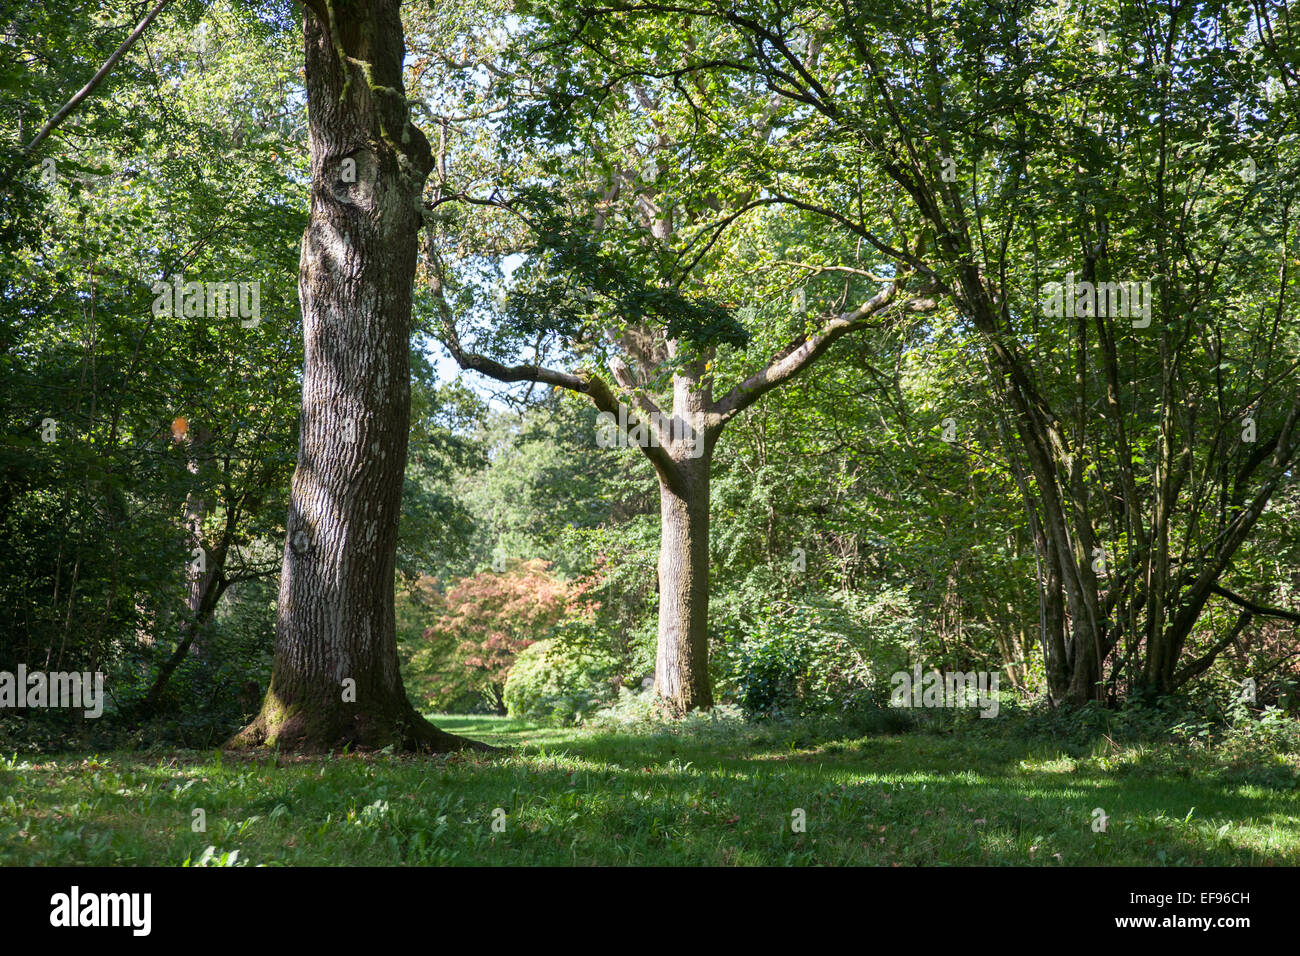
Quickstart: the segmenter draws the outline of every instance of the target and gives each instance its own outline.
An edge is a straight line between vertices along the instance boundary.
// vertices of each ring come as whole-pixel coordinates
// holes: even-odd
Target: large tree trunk
[[[299,458],[293,479],[277,614],[277,638],[271,684],[258,717],[231,742],[236,746],[276,745],[316,753],[346,745],[448,751],[472,744],[435,728],[416,713],[405,695],[395,646],[394,565],[409,426],[409,331],[423,184],[433,164],[427,140],[409,121],[402,82],[404,43],[398,0],[334,1],[327,11],[305,13],[306,82],[311,136],[312,214],[303,241],[299,284],[305,346]]]
[[[709,536],[709,479],[711,448],[698,459],[681,459],[670,481],[660,477],[661,541],[658,566],[659,600],[655,687],[662,704],[674,714],[683,714],[695,708],[707,709],[713,704],[708,666]]]
[[[709,539],[710,473],[713,449],[721,428],[709,428],[708,412],[712,403],[710,387],[703,377],[705,358],[699,358],[674,375],[673,422],[674,441],[665,443],[669,460],[656,463],[660,484],[661,516],[661,542],[658,566],[659,602],[655,687],[661,706],[674,715],[713,707],[708,661]],[[669,342],[670,353],[676,352],[676,342]]]

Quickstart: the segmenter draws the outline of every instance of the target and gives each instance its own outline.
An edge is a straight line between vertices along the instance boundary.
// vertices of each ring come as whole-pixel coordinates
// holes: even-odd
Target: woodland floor
[[[792,725],[757,730],[618,731],[543,727],[499,717],[434,717],[443,729],[514,748],[510,754],[412,758],[386,755],[243,759],[208,751],[8,756],[0,761],[0,864],[178,865],[199,863],[210,846],[209,865],[643,864],[650,865],[850,864],[1141,865],[1300,865],[1300,757],[1234,754],[1151,744],[1120,746],[1106,740],[1084,747],[956,734],[916,733],[816,741]],[[1108,817],[1105,833],[1092,828],[1097,807]],[[791,829],[803,810],[806,832]],[[196,832],[199,809],[207,829]]]

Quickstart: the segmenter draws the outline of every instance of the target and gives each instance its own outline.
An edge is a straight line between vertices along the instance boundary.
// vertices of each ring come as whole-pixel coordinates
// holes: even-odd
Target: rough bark
[[[661,521],[661,543],[658,565],[659,599],[658,632],[655,675],[656,693],[668,709],[678,715],[695,708],[708,709],[713,703],[708,671],[708,559],[709,523],[707,462],[704,470],[694,468],[679,477],[679,490],[660,480]]]
[[[710,400],[707,387],[699,382],[699,368],[688,368],[687,374],[674,377],[674,418],[693,438],[670,445],[671,468],[660,468],[661,542],[658,564],[659,604],[655,678],[655,689],[662,706],[675,715],[712,707],[713,702],[708,663],[709,545],[710,470],[714,440],[704,425]]]
[[[305,753],[349,746],[444,751],[479,745],[440,731],[415,712],[404,692],[395,645],[394,566],[409,426],[409,330],[423,185],[433,163],[427,140],[409,121],[402,80],[404,37],[397,0],[364,3],[321,0],[305,12],[306,81],[311,141],[312,213],[303,239],[299,283],[305,346],[299,456],[292,487],[277,614],[277,639],[271,683],[258,717],[230,743],[234,746],[276,745]]]

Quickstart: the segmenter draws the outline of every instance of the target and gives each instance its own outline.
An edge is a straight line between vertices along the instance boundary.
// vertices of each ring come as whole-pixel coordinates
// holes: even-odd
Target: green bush
[[[808,601],[798,604],[775,603],[761,610],[750,632],[733,645],[730,666],[735,699],[747,717],[783,719],[843,715],[880,709],[887,694],[889,674],[906,664],[906,644],[916,627],[905,598],[894,594],[878,596],[874,606],[864,608],[831,601]]]
[[[564,644],[559,639],[547,639],[532,644],[518,655],[506,680],[504,698],[509,716],[564,724],[579,723],[598,708],[611,702],[617,697],[613,678],[617,664],[613,659],[587,648]]]

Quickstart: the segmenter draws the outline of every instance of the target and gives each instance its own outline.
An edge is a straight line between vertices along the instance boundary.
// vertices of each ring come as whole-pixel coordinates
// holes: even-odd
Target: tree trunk
[[[655,687],[663,706],[678,716],[696,708],[709,709],[713,704],[708,666],[709,538],[709,478],[711,448],[701,458],[681,460],[670,481],[660,477],[661,523],[661,542],[658,566],[659,600]]]
[[[218,601],[226,589],[226,584],[219,576],[219,568],[214,568],[200,578],[202,586],[195,595],[192,591],[189,603],[189,611],[181,627],[181,638],[171,656],[164,662],[145,696],[135,710],[140,717],[155,713],[172,676],[179,666],[189,654],[193,646],[197,646],[205,628],[210,621]]]
[[[172,654],[162,665],[148,691],[135,711],[141,717],[155,713],[174,673],[191,652],[204,659],[209,655],[204,638],[216,606],[228,584],[224,576],[224,566],[233,528],[229,519],[225,533],[214,542],[204,538],[203,523],[211,509],[210,502],[193,489],[187,496],[185,505],[186,545],[187,559],[192,559],[193,548],[203,548],[204,570],[193,574],[188,580],[186,601],[187,613],[180,626],[180,639]],[[210,433],[206,427],[196,426],[185,437],[191,443],[187,470],[197,478],[200,472],[200,459],[205,455]]]
[[[234,746],[274,745],[303,752],[321,752],[346,745],[442,751],[477,745],[436,729],[417,714],[404,693],[396,647],[394,609],[395,554],[409,427],[409,331],[423,185],[433,163],[425,137],[409,121],[402,80],[404,37],[397,0],[335,1],[326,11],[309,2],[305,17],[306,81],[310,125],[312,192],[310,221],[303,239],[299,284],[305,343],[299,458],[293,479],[277,613],[277,638],[271,682],[258,717],[230,743]]]
[[[710,427],[711,390],[703,375],[706,358],[697,358],[674,375],[672,441],[664,443],[669,455],[656,463],[660,484],[661,514],[661,542],[658,569],[659,600],[655,687],[660,705],[672,715],[682,715],[694,709],[710,709],[713,703],[709,666],[708,619],[709,587],[709,536],[710,474],[713,449],[721,429]],[[668,342],[670,353],[676,353],[677,343]]]

